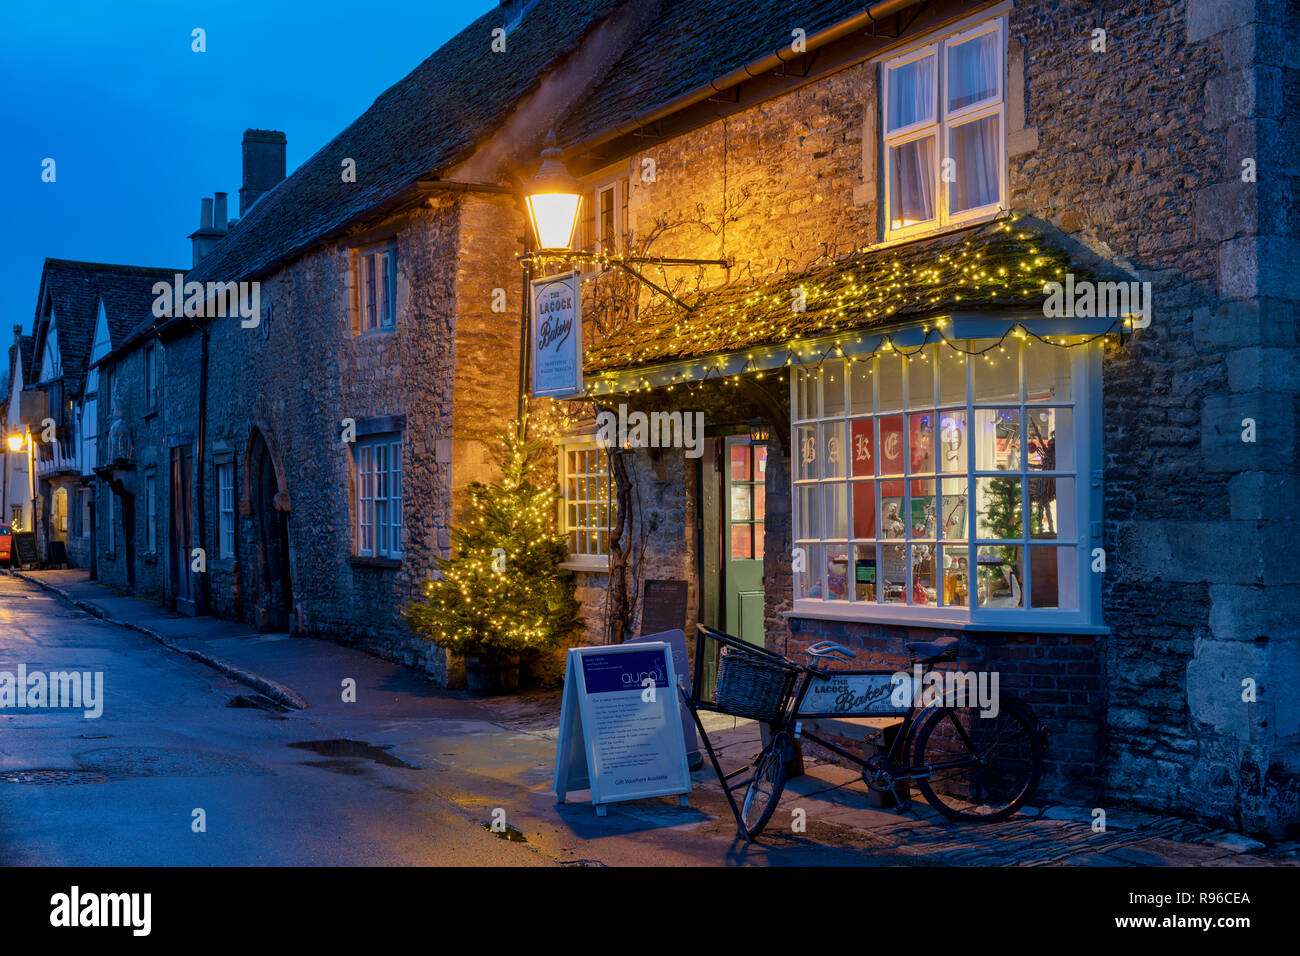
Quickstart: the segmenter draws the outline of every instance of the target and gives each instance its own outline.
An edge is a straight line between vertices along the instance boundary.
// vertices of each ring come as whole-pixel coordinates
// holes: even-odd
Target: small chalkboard
[[[23,566],[33,566],[37,564],[38,558],[36,539],[34,532],[20,532],[12,535],[14,556],[17,564]]]
[[[68,563],[68,558],[66,548],[64,542],[55,540],[50,543],[50,566],[56,566],[67,567]]]
[[[686,626],[688,586],[686,581],[676,580],[647,580],[643,589],[643,610],[640,631],[641,635],[655,634],[667,631],[684,630]]]

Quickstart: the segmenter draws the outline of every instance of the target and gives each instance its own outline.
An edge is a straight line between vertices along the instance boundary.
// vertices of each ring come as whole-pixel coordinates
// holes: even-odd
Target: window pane
[[[765,497],[765,486],[761,481],[751,486],[753,497],[753,514],[755,519],[760,520],[764,519],[766,506]]]
[[[967,355],[947,345],[940,344],[938,350],[939,382],[939,395],[940,403],[945,405],[956,404],[965,404],[967,393]],[[958,344],[965,347],[965,343],[958,340]]]
[[[818,537],[818,519],[819,509],[818,486],[814,484],[796,486],[797,511],[796,528],[796,539],[803,540]]]
[[[967,467],[967,441],[966,414],[964,410],[940,412],[940,457],[939,470],[946,472],[964,472]]]
[[[983,547],[978,549],[977,594],[979,606],[990,608],[1024,607],[1022,547],[1010,547]]]
[[[943,551],[943,579],[944,583],[943,602],[945,606],[968,606],[969,598],[968,549],[963,547],[952,547],[944,546]]]
[[[751,506],[750,485],[733,485],[731,489],[730,504],[730,517],[732,521],[748,521],[752,516]]]
[[[1031,562],[1031,606],[1041,608],[1078,609],[1077,583],[1078,555],[1076,548],[1040,546],[1030,548]]]
[[[765,480],[768,449],[766,445],[761,445],[757,446],[750,446],[754,461],[754,480],[760,482]]]
[[[754,543],[754,559],[762,559],[764,555],[764,542],[765,526],[764,521],[760,520],[753,523]]]
[[[1028,402],[1047,401],[1068,402],[1072,399],[1071,382],[1071,355],[1068,349],[1050,345],[1029,337],[1025,342],[1025,371]]]
[[[821,418],[837,417],[843,415],[845,406],[845,380],[844,363],[837,361],[827,361],[823,367],[822,406]]]
[[[820,554],[820,546],[813,544],[798,545],[805,551],[805,562],[802,570],[794,570],[794,592],[797,597],[814,598],[822,598]],[[796,569],[801,566],[796,564]]]
[[[949,213],[953,214],[998,203],[1001,192],[1001,155],[1000,118],[996,114],[951,128],[949,138],[949,154],[954,160],[954,180],[949,187]]]
[[[911,560],[912,582],[910,604],[921,606],[934,605],[938,603],[938,581],[936,574],[935,547],[930,545],[920,545],[911,547]]]
[[[854,420],[850,422],[852,474],[856,476],[870,476],[874,474],[874,423],[872,418]]]
[[[968,479],[963,477],[955,479],[944,479],[941,483],[942,496],[939,507],[942,518],[940,525],[942,537],[949,539],[965,539],[967,535],[968,501]]]
[[[879,527],[879,536],[885,538],[901,538],[905,536],[906,530],[906,525],[902,517],[902,511],[903,503],[901,495],[895,496],[885,496],[887,492],[893,489],[884,486],[882,490],[881,507],[881,519]]]
[[[822,484],[822,516],[821,537],[829,539],[840,539],[847,538],[847,512],[846,487],[843,482],[831,482]]]
[[[844,477],[845,470],[844,422],[834,422],[821,425],[821,446],[824,450],[822,477]]]
[[[365,301],[364,327],[368,329],[374,328],[376,324],[375,303],[375,259],[371,253],[363,258],[365,277],[364,283]]]
[[[847,548],[844,544],[826,545],[824,551],[826,566],[827,600],[848,600],[848,569],[849,561]]]
[[[1016,408],[975,409],[976,469],[982,471],[1005,470],[1018,471],[1022,466],[1022,457],[1020,443],[1020,410]]]
[[[874,481],[853,482],[853,538],[874,538],[876,530],[876,486]]]
[[[816,426],[812,425],[797,426],[796,433],[799,457],[796,469],[796,478],[801,479],[818,477],[818,442],[816,434]]]
[[[978,537],[988,539],[1016,539],[1022,536],[1022,513],[1021,480],[1017,477],[1003,478],[977,478]]]
[[[795,420],[802,420],[817,418],[817,376],[811,371],[804,369],[799,369],[796,373],[796,399]]]
[[[998,95],[1002,62],[1000,36],[999,31],[995,30],[947,47],[947,63],[948,111],[955,111]]]
[[[750,481],[750,451],[748,446],[736,444],[730,447],[730,476],[732,481]]]
[[[858,601],[872,602],[876,601],[876,550],[874,545],[856,545],[854,549],[855,558],[854,569],[854,599]]]
[[[852,362],[849,366],[850,394],[850,414],[864,414],[873,412],[873,380],[872,367],[873,363],[871,359],[865,359]]]
[[[935,219],[934,189],[935,183],[935,136],[927,136],[920,139],[890,147],[891,186],[890,191],[890,216],[891,228],[899,228]]]
[[[882,566],[879,570],[880,584],[880,603],[906,603],[906,551],[904,545],[883,545],[881,549]]]
[[[1077,532],[1074,524],[1073,509],[1075,491],[1074,478],[1029,478],[1030,535],[1036,538],[1073,538]]]
[[[731,529],[731,541],[730,558],[735,559],[748,559],[753,558],[751,525],[746,524],[734,524]]]
[[[994,347],[980,356],[972,356],[972,373],[974,381],[974,399],[976,403],[1019,402],[1018,352],[1014,338],[1000,347]],[[986,348],[990,343],[982,340],[974,343],[976,349]]]
[[[1027,448],[1027,464],[1029,469],[1042,471],[1063,470],[1074,470],[1074,453],[1071,423],[1071,410],[1067,408],[1053,408],[1031,407],[1026,410]]]
[[[936,481],[932,480],[911,481],[911,510],[907,536],[914,538],[932,539],[937,536],[937,514],[935,496]]]
[[[927,345],[919,352],[904,360],[904,366],[907,374],[908,388],[908,407],[913,409],[931,407],[934,403],[934,363],[932,359],[933,346]]]
[[[903,416],[888,416],[879,419],[880,439],[880,449],[879,462],[881,474],[900,475],[904,473],[905,467],[903,435]]]
[[[935,469],[934,456],[934,424],[935,414],[931,412],[909,415],[910,466],[909,473],[918,474],[933,473]]]
[[[936,98],[936,58],[932,53],[907,63],[888,69],[888,104],[887,131],[893,131],[920,122],[933,122]]]

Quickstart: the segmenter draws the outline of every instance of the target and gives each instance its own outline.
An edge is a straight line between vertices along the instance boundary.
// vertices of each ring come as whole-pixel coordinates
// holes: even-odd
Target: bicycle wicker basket
[[[720,653],[714,701],[717,710],[730,715],[766,721],[774,720],[780,713],[794,670],[791,666],[733,647],[724,647]]]

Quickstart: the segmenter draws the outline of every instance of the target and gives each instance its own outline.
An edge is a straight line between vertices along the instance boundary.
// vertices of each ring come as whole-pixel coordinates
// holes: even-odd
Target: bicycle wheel
[[[1004,819],[1016,812],[1031,796],[1040,778],[1045,746],[1039,723],[1027,706],[1012,698],[1001,697],[997,716],[982,716],[979,707],[940,708],[931,713],[916,735],[913,765],[931,768],[931,774],[917,779],[918,788],[930,806],[951,819],[964,822],[992,822]]]
[[[765,749],[756,762],[753,778],[748,787],[741,806],[741,816],[750,838],[757,836],[768,823],[778,804],[786,781],[786,770],[781,739],[777,738]]]

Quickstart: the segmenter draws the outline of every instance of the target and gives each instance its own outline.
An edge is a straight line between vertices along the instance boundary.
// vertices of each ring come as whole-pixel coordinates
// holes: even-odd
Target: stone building
[[[854,2],[510,0],[447,43],[287,179],[281,134],[248,131],[239,222],[227,223],[222,193],[205,206],[185,283],[203,283],[196,314],[150,316],[100,364],[132,378],[155,348],[164,399],[154,425],[128,407],[119,432],[134,436],[136,489],[146,459],[165,481],[167,559],[148,585],[180,607],[352,642],[454,681],[455,663],[409,634],[398,613],[443,552],[466,483],[490,475],[484,447],[516,415],[526,222],[519,193],[549,129],[581,186],[586,391],[573,402],[533,403],[539,427],[555,431],[562,510],[592,641],[640,630],[647,581],[683,584],[688,630],[701,621],[786,654],[831,638],[873,664],[902,664],[907,640],[958,636],[963,668],[993,669],[1047,721],[1052,734],[1045,796],[1077,805],[1130,803],[1277,834],[1300,820],[1300,713],[1283,690],[1300,665],[1300,633],[1283,612],[1300,573],[1280,539],[1295,501],[1295,244],[1287,218],[1292,205],[1296,37],[1281,2]],[[597,411],[703,417],[703,435],[610,455],[595,429]],[[640,263],[656,292],[617,266],[622,256],[726,261],[713,266]]]

